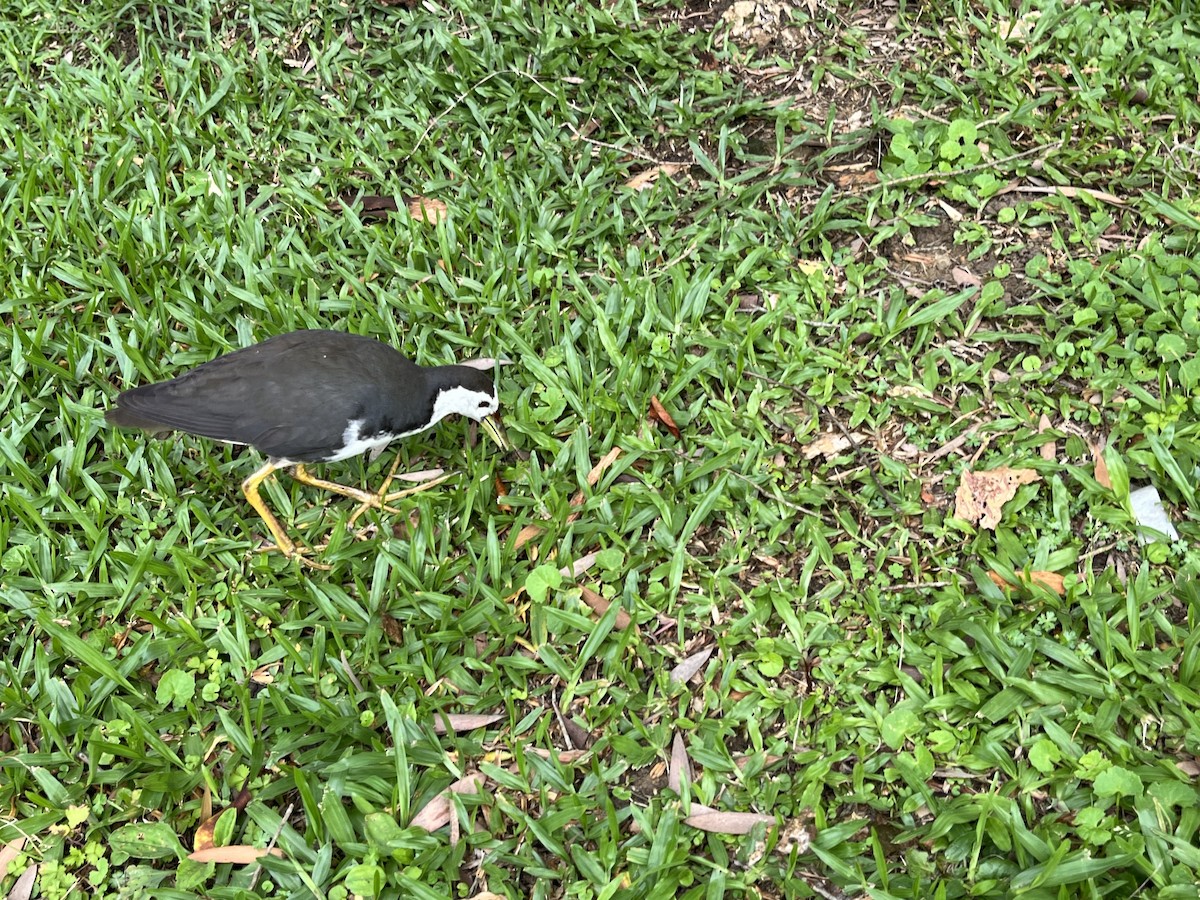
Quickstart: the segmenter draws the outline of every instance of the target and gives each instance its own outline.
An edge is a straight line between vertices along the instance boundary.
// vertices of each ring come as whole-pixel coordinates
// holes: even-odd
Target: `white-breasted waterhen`
[[[386,503],[408,492],[386,494],[392,476],[378,494],[312,477],[304,464],[337,461],[366,452],[377,454],[391,441],[424,431],[448,415],[458,414],[479,422],[503,450],[508,446],[495,418],[498,402],[491,373],[465,365],[419,367],[388,345],[369,337],[323,330],[305,330],[284,334],[214,359],[170,380],[123,391],[105,417],[111,425],[143,429],[156,436],[177,430],[233,444],[250,445],[268,457],[265,464],[241,483],[248,502],[266,523],[278,549],[290,558],[303,553],[259,495],[259,485],[277,469],[291,468],[294,479],[355,499],[366,507],[386,508]]]

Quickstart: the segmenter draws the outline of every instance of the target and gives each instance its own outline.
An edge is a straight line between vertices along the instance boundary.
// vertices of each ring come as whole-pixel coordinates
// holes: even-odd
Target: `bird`
[[[156,438],[178,431],[257,449],[267,461],[241,483],[243,494],[271,532],[275,550],[318,568],[328,568],[305,558],[308,549],[291,539],[259,494],[259,485],[277,470],[288,469],[299,482],[358,500],[365,508],[383,508],[399,495],[386,494],[392,475],[377,494],[312,476],[306,464],[339,461],[367,452],[376,457],[391,442],[426,430],[453,413],[478,422],[502,450],[510,449],[496,416],[499,405],[492,375],[468,364],[423,367],[411,361],[393,347],[371,337],[327,330],[301,330],[281,334],[213,359],[169,380],[124,390],[104,416],[111,426],[142,429]],[[476,361],[491,368],[492,361]]]

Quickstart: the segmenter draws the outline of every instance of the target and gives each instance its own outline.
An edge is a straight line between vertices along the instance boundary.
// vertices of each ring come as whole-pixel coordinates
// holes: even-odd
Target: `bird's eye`
[[[490,405],[489,401],[479,401],[479,409],[487,409]]]

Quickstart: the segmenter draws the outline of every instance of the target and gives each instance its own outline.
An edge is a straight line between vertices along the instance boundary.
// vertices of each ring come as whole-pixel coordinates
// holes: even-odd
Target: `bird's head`
[[[510,446],[499,423],[494,417],[500,407],[491,373],[486,373],[469,367],[454,366],[452,380],[438,387],[434,400],[432,421],[437,422],[449,415],[460,415],[480,423],[486,433],[501,449],[508,450]]]

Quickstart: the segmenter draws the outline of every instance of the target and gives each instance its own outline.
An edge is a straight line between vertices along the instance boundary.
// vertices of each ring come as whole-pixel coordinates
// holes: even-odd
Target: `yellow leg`
[[[242,490],[248,502],[266,524],[275,542],[274,546],[263,550],[277,549],[289,559],[294,558],[314,568],[325,569],[330,568],[307,559],[302,555],[307,549],[298,545],[288,537],[282,525],[262,499],[259,493],[259,485],[268,477],[279,468],[273,461],[267,461],[263,466],[243,481]]]
[[[448,480],[452,475],[445,474],[408,489],[389,494],[388,489],[395,478],[400,461],[400,456],[398,453],[389,472],[378,492],[374,493],[359,491],[353,494],[345,494],[360,500],[360,505],[352,514],[347,524],[351,529],[361,515],[371,508],[376,508],[394,514],[400,512],[387,506],[391,502],[436,486]]]
[[[379,508],[382,504],[381,495],[322,479],[309,474],[304,464],[298,464],[292,470],[292,476],[302,483],[357,500],[362,504]]]

